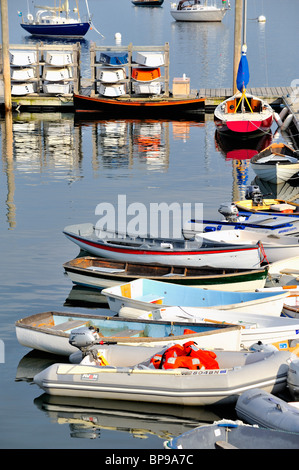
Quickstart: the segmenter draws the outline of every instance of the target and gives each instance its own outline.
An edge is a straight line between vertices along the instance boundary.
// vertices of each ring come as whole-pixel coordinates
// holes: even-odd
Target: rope
[[[263,259],[261,260],[261,264],[265,261],[266,261],[268,265],[269,263],[269,261],[267,259],[267,257],[263,246],[260,240],[258,243],[258,245],[263,256]]]

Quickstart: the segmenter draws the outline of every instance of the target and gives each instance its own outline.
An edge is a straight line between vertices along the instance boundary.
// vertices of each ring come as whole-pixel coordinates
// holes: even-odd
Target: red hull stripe
[[[173,255],[177,256],[184,255],[201,255],[209,253],[209,254],[224,253],[243,251],[257,250],[258,248],[257,246],[242,248],[229,249],[221,250],[197,251],[177,251],[173,252],[153,251],[148,251],[127,249],[112,247],[93,242],[68,234],[68,236],[85,244],[96,248],[114,252],[119,253],[135,254],[150,255]]]

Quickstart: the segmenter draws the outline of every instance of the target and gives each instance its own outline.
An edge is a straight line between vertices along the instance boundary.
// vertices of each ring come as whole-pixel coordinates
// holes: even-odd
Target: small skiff
[[[155,369],[150,360],[158,353],[150,348],[121,345],[107,345],[97,350],[97,357],[94,359],[89,355],[84,358],[80,364],[55,364],[34,376],[34,382],[50,395],[113,399],[193,406],[201,406],[217,404],[228,404],[235,403],[238,397],[242,392],[252,388],[260,388],[271,393],[278,393],[286,387],[286,383],[290,357],[290,353],[286,351],[256,352],[230,351],[216,351],[217,369],[206,369],[192,370],[187,368]],[[167,347],[163,347],[159,353],[163,355]],[[98,364],[99,360],[106,365],[101,366],[92,364]],[[84,364],[85,359],[90,363]]]
[[[11,95],[16,96],[23,96],[29,94],[35,93],[37,88],[36,83],[24,82],[26,83],[20,83],[12,82],[11,85]]]
[[[189,267],[155,264],[133,263],[95,257],[87,256],[76,258],[63,264],[63,268],[74,284],[101,289],[114,286],[140,278],[147,278],[160,281],[170,282],[176,284],[212,289],[235,291],[249,291],[264,287],[267,276],[268,267],[252,270],[199,267]]]
[[[112,342],[128,343],[136,346],[140,345],[153,346],[176,342],[180,343],[189,340],[197,341],[202,347],[240,350],[240,326],[232,325],[209,325],[205,323],[192,325],[184,322],[153,322],[149,320],[125,320],[121,318],[105,317],[97,315],[81,314],[62,312],[43,312],[18,320],[15,325],[17,339],[22,346],[54,354],[67,356],[79,350],[69,343],[70,332],[86,326],[99,329],[98,334],[103,341]],[[188,334],[189,329],[193,331]]]
[[[299,256],[299,236],[284,235],[286,236],[250,230],[251,231],[234,229],[232,230],[224,230],[198,233],[196,236],[197,238],[200,236],[212,242],[217,242],[226,243],[232,245],[240,243],[242,245],[250,244],[255,245],[259,242],[262,244],[262,248],[265,257],[264,262],[271,263],[292,257]]]
[[[61,67],[73,64],[73,56],[71,52],[53,51],[46,51],[45,62],[48,64],[53,65],[51,66]]]
[[[108,85],[104,83],[100,83],[99,88],[99,94],[109,97],[118,97],[126,94],[126,88],[125,84],[110,84]]]
[[[53,94],[63,94],[63,95],[67,94],[71,94],[72,90],[72,86],[71,83],[63,83],[65,82],[58,83],[48,82],[44,82],[43,85],[43,89],[44,93]]]
[[[250,424],[255,424],[263,428],[274,429],[287,432],[298,433],[299,438],[299,410],[291,404],[263,390],[256,388],[258,389],[251,389],[244,392],[239,397],[236,404],[235,409],[239,418]]]
[[[100,63],[112,66],[117,66],[117,67],[125,65],[128,63],[128,53],[126,52],[111,52],[107,51],[105,52],[101,52],[99,60],[99,64]]]
[[[135,62],[138,64],[143,66],[155,68],[158,67],[163,66],[165,61],[164,54],[165,53],[159,52],[138,52],[136,53]]]
[[[120,81],[126,79],[126,72],[124,68],[110,67],[102,67],[97,69],[97,76],[99,80],[103,83],[115,83]]]
[[[256,203],[250,199],[247,199],[233,202],[238,208],[240,216],[241,214],[250,212],[254,213],[265,214],[269,215],[270,214],[275,216],[277,215],[285,217],[299,217],[299,204],[279,199],[267,198],[263,198],[263,200],[257,203]]]
[[[297,293],[292,294],[286,299],[285,299],[282,311],[282,315],[286,317],[299,319],[299,294],[297,290]]]
[[[23,51],[19,50],[17,51],[11,50],[10,53],[10,64],[13,66],[25,67],[31,65],[35,65],[37,62],[37,55],[35,51]]]
[[[29,79],[35,78],[35,70],[33,67],[29,67],[21,68],[11,67],[11,79],[13,80],[20,81],[18,82],[22,81],[31,80]]]
[[[258,177],[275,184],[279,184],[287,181],[295,176],[299,171],[299,152],[294,150],[290,147],[282,143],[274,143],[269,146],[253,157],[250,161],[252,168]]]
[[[102,294],[106,296],[110,309],[114,312],[119,313],[122,307],[128,307],[135,309],[141,313],[145,311],[151,311],[156,305],[188,307],[195,307],[206,308],[208,312],[211,308],[219,310],[232,310],[236,312],[243,312],[248,313],[258,309],[260,314],[276,316],[280,316],[285,298],[289,295],[288,292],[262,291],[264,292],[235,292],[204,289],[185,286],[147,279],[140,279],[124,284],[108,288],[102,290]]]
[[[98,230],[90,223],[66,226],[63,232],[66,237],[87,252],[100,257],[132,262],[171,264],[178,266],[208,266],[225,268],[250,269],[260,268],[261,256],[260,249],[260,245],[229,245],[226,243],[216,243],[208,240],[203,242],[189,241],[181,239],[158,239],[143,237],[132,237],[126,236],[118,238],[102,230]]]
[[[261,232],[260,231],[270,234],[299,236],[299,218],[285,217],[261,214],[252,214],[248,213],[249,218],[245,216],[237,217],[234,219],[228,218],[224,220],[198,219],[190,219],[185,221],[183,227],[182,232],[185,239],[192,239],[198,232],[209,232],[223,230],[230,230],[232,229]],[[222,210],[220,207],[218,211]]]
[[[179,436],[164,442],[164,449],[177,449],[181,450],[186,449],[267,449],[271,450],[276,449],[298,449],[299,443],[299,435],[294,433],[278,431],[245,424],[240,421],[233,421],[221,420],[212,424],[204,425],[198,427],[190,431],[184,433]]]
[[[66,80],[72,78],[72,69],[69,67],[61,67],[45,66],[43,70],[43,78],[48,81],[53,82],[58,82],[64,80]]]
[[[145,83],[138,82],[134,82],[133,85],[133,89],[134,93],[138,94],[157,95],[161,94],[162,90],[162,86],[161,82],[143,82]]]
[[[245,348],[262,347],[271,344],[279,350],[288,350],[297,355],[299,352],[299,319],[291,318],[278,317],[256,313],[252,311],[249,313],[240,313],[228,310],[223,311],[215,310],[209,310],[203,311],[194,307],[175,307],[157,308],[149,312],[144,313],[137,317],[139,319],[151,319],[156,322],[160,320],[167,321],[194,323],[198,322],[202,323],[223,324],[237,325],[241,326],[241,347]],[[131,310],[124,308],[121,309],[119,316],[125,318],[131,318]]]
[[[134,68],[132,71],[132,79],[143,82],[151,82],[161,77],[161,73],[160,68]]]

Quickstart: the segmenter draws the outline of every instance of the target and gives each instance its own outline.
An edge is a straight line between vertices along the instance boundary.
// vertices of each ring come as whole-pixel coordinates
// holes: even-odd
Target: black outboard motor
[[[252,204],[255,205],[257,205],[262,204],[263,200],[263,195],[258,185],[251,185],[246,188],[245,199],[250,200],[252,200]]]

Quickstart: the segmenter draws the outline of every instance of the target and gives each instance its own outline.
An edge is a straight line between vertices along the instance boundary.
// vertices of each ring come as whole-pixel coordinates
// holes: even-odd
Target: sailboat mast
[[[243,0],[244,4],[243,2],[243,45],[246,45],[246,41],[247,27],[247,0]]]
[[[234,39],[234,53],[233,76],[233,95],[238,91],[236,81],[239,63],[241,52],[242,30],[242,10],[243,0],[235,0],[235,16]]]

